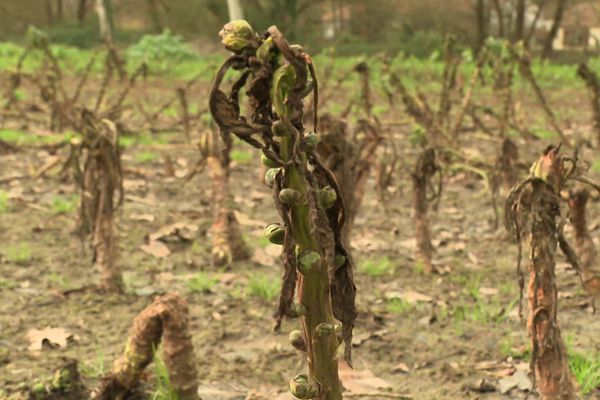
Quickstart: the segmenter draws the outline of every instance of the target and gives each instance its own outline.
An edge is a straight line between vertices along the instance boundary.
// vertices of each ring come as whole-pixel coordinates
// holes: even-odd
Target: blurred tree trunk
[[[77,18],[80,25],[84,24],[87,13],[87,0],[79,0],[78,4],[77,13]]]
[[[243,19],[243,11],[239,0],[227,0],[227,2],[229,17],[230,21],[241,19]]]
[[[57,13],[58,21],[61,22],[63,21],[64,13],[64,5],[63,0],[56,0],[57,2]]]
[[[527,48],[529,48],[537,27],[538,22],[543,10],[544,6],[547,2],[541,2],[538,6],[534,19],[525,38],[525,44]]]
[[[504,17],[502,9],[500,2],[500,0],[492,0],[495,11],[497,16],[498,24],[498,36],[502,39],[505,35],[504,21]]]
[[[488,25],[486,19],[486,11],[485,0],[476,0],[476,7],[477,29],[477,39],[476,50],[477,54],[481,50],[485,43],[485,41],[488,35]]]
[[[152,23],[153,31],[157,33],[162,32],[163,28],[160,17],[159,9],[157,0],[147,0],[147,7],[150,18]]]
[[[561,24],[568,1],[569,0],[558,0],[557,7],[554,16],[552,25],[550,30],[546,38],[543,49],[542,54],[542,58],[548,58],[552,54],[553,48],[553,43],[555,39]]]
[[[51,5],[51,0],[45,0],[45,4],[47,20],[48,24],[52,24],[54,20],[52,4]]]
[[[114,28],[112,6],[112,0],[96,0],[96,9],[98,16],[100,28],[100,34],[102,39],[109,42],[113,42],[114,34]]]
[[[517,0],[516,15],[515,28],[513,40],[515,43],[521,40],[523,40],[524,36],[525,19],[525,15],[526,7],[525,0]]]

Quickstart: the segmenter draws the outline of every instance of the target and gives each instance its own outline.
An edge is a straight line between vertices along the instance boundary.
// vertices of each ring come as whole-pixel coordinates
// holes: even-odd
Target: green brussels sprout
[[[274,135],[280,137],[287,136],[289,133],[289,131],[282,121],[277,121],[272,125],[271,130],[273,134]]]
[[[305,149],[307,152],[311,152],[315,150],[317,146],[320,141],[320,136],[313,132],[310,132],[305,135],[304,140]]]
[[[285,230],[282,225],[278,224],[269,224],[265,229],[265,234],[267,238],[271,243],[281,245],[283,244],[285,235]]]
[[[291,345],[295,348],[300,351],[306,351],[306,342],[304,336],[304,334],[299,330],[295,330],[289,333],[289,341]]]
[[[291,306],[291,310],[293,314],[293,317],[297,318],[305,315],[307,311],[306,307],[303,304],[299,303],[293,303]]]
[[[299,374],[292,379],[289,384],[289,388],[292,395],[299,399],[303,400],[307,400],[312,399],[318,396],[319,391],[318,386],[310,382],[308,376],[304,374]]]
[[[321,255],[314,251],[307,251],[299,256],[298,261],[298,268],[301,273],[306,274],[320,263],[321,259]]]
[[[272,188],[275,182],[275,179],[277,175],[281,170],[281,168],[272,168],[268,170],[267,170],[265,174],[265,182],[268,187]]]
[[[339,254],[339,253],[334,256],[334,265],[335,269],[337,269],[341,267],[345,264],[346,260],[346,258],[343,254]]]
[[[302,194],[298,191],[294,189],[289,188],[285,188],[280,191],[279,195],[279,200],[283,203],[287,205],[291,205],[298,204],[302,198]]]
[[[331,335],[335,330],[335,328],[333,324],[323,322],[323,323],[318,324],[315,328],[315,332],[317,336],[321,337],[325,337]]]
[[[337,195],[335,190],[329,185],[319,190],[318,195],[319,203],[324,209],[328,209],[335,204],[337,199]]]

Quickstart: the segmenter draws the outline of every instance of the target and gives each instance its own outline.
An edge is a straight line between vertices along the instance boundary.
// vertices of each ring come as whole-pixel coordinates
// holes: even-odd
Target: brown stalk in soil
[[[532,344],[531,368],[541,400],[567,400],[576,399],[575,385],[568,363],[565,344],[562,338],[557,317],[557,289],[555,273],[555,258],[559,233],[560,205],[560,192],[567,179],[572,175],[575,166],[571,159],[558,154],[561,146],[549,146],[531,168],[529,177],[515,185],[507,197],[505,216],[508,230],[515,234],[519,247],[518,269],[520,270],[521,245],[524,241],[529,246],[528,329]]]
[[[416,258],[417,262],[422,263],[424,272],[431,273],[435,271],[432,261],[433,251],[433,247],[431,243],[431,235],[429,218],[428,213],[430,198],[427,197],[428,190],[432,186],[432,180],[435,174],[440,172],[440,169],[436,161],[435,149],[429,148],[423,151],[418,157],[412,177],[414,198],[413,202],[414,208],[414,220],[416,244]],[[439,191],[434,197],[439,195]]]
[[[229,189],[230,155],[232,143],[230,134],[224,134],[221,142],[215,129],[210,129],[203,144],[204,157],[212,184],[212,192],[213,221],[210,231],[212,246],[211,252],[213,265],[218,266],[229,265],[234,261],[244,260],[250,258],[250,252],[243,239],[238,222],[232,209],[233,199]]]
[[[338,348],[342,340],[345,344],[345,360],[350,363],[351,340],[356,312],[354,301],[356,289],[353,282],[351,259],[343,244],[341,230],[345,222],[345,210],[340,189],[332,172],[323,165],[314,152],[319,138],[315,133],[306,132],[303,124],[304,114],[303,99],[313,92],[314,101],[314,129],[318,118],[318,86],[311,58],[299,45],[291,46],[275,26],[270,27],[265,34],[258,36],[246,21],[238,20],[226,25],[220,33],[223,45],[234,54],[228,58],[218,71],[210,95],[210,109],[214,119],[224,133],[232,133],[251,146],[263,150],[262,162],[271,168],[265,175],[265,181],[273,190],[274,204],[284,224],[270,224],[265,231],[270,242],[283,245],[284,276],[277,315],[279,328],[283,316],[300,317],[302,329],[291,333],[290,340],[293,346],[307,356],[309,374],[299,374],[290,381],[289,387],[293,395],[301,399],[342,400],[342,389],[338,374]],[[227,94],[220,89],[228,69],[235,69],[238,77]],[[246,87],[251,116],[240,115],[239,91]]]
[[[592,70],[589,67],[586,63],[581,63],[578,68],[577,73],[580,78],[584,80],[588,89],[590,97],[590,102],[593,114],[593,125],[596,132],[598,143],[600,147],[600,79],[596,73]]]
[[[322,116],[319,121],[321,132],[321,139],[317,146],[317,153],[325,166],[333,172],[339,185],[346,210],[346,223],[342,231],[344,243],[349,244],[350,235],[354,220],[362,203],[366,187],[366,183],[371,171],[375,164],[378,147],[385,140],[380,133],[380,124],[373,115],[369,78],[369,69],[367,63],[360,63],[354,68],[361,78],[361,86],[360,95],[364,117],[359,119],[352,135],[348,134],[348,127],[344,120],[335,118],[328,114]]]
[[[600,299],[600,270],[597,263],[597,251],[588,229],[587,220],[587,205],[590,195],[589,191],[584,188],[579,188],[569,192],[569,197],[568,201],[570,213],[570,219],[574,230],[575,242],[575,246],[580,262],[580,272],[583,285],[586,291],[592,296],[594,304],[597,304]]]
[[[93,261],[101,276],[101,288],[107,292],[122,293],[124,288],[121,271],[116,261],[117,257],[117,240],[115,235],[114,220],[116,209],[122,204],[123,196],[123,181],[120,156],[118,145],[118,129],[112,121],[106,119],[98,120],[91,112],[84,110],[81,117],[83,129],[83,138],[78,142],[72,143],[72,152],[68,164],[73,168],[75,178],[80,190],[80,211],[78,232],[84,237],[89,238],[93,251]]]
[[[177,394],[179,400],[198,400],[198,386],[196,365],[194,359],[194,352],[189,327],[189,311],[186,301],[176,293],[171,293],[158,297],[135,318],[123,355],[114,362],[112,372],[103,378],[99,386],[92,394],[92,400],[123,400],[138,385],[145,368],[152,362],[155,352],[162,340],[163,359],[169,375],[171,386]]]

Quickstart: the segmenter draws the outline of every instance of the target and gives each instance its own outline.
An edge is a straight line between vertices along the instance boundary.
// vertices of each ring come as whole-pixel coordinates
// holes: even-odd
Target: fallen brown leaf
[[[73,334],[62,328],[55,328],[47,327],[41,330],[32,329],[27,332],[27,337],[30,343],[28,350],[33,351],[40,351],[46,347],[55,348],[66,348],[69,340],[73,338]]]
[[[158,258],[162,258],[167,257],[171,253],[168,247],[163,243],[159,241],[151,241],[147,244],[141,245],[140,249],[149,254],[153,256]]]

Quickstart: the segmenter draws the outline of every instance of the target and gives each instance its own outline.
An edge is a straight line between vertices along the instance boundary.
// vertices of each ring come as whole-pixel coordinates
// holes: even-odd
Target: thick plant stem
[[[428,207],[427,190],[430,185],[431,179],[438,169],[435,163],[435,153],[433,149],[426,149],[420,155],[415,166],[415,170],[412,175],[414,199],[413,201],[414,211],[414,221],[416,245],[416,258],[418,262],[422,263],[424,271],[431,274],[435,269],[432,262],[433,247],[431,243],[431,238],[430,223],[428,213]]]
[[[213,184],[213,223],[210,229],[212,244],[212,261],[214,265],[219,266],[229,264],[233,261],[248,259],[249,254],[248,249],[243,241],[237,220],[233,212],[230,207],[231,203],[231,198],[227,186],[227,181],[226,174],[221,164],[220,160],[213,157],[208,157],[206,161]]]
[[[99,170],[94,171],[99,175],[96,179],[97,188],[99,192],[96,221],[94,225],[93,242],[93,246],[95,253],[95,264],[100,273],[101,283],[102,289],[107,292],[118,293],[122,293],[124,289],[124,284],[119,266],[116,263],[117,250],[116,239],[114,234],[113,197],[113,191],[105,171]]]
[[[250,255],[249,251],[243,240],[239,227],[239,225],[231,206],[233,202],[229,188],[229,172],[228,151],[220,149],[219,140],[215,132],[211,132],[212,137],[210,141],[209,150],[206,158],[209,174],[211,179],[213,192],[212,196],[213,210],[213,223],[210,229],[212,244],[212,263],[216,266],[229,265],[232,261],[236,261],[248,259]]]
[[[91,397],[95,400],[112,400],[125,398],[126,394],[137,385],[146,366],[152,362],[155,350],[162,340],[163,354],[163,359],[168,371],[171,385],[177,394],[179,400],[198,400],[197,390],[198,386],[196,369],[188,319],[189,312],[186,301],[177,294],[171,293],[157,298],[134,319],[132,329],[123,356],[115,361],[112,373],[103,379],[99,387]]]
[[[537,181],[533,183],[532,198],[532,224],[530,238],[528,301],[529,309],[528,326],[533,348],[532,366],[541,400],[571,400],[576,398],[568,363],[565,344],[561,336],[557,321],[557,290],[555,274],[555,254],[557,246],[556,232],[557,226],[556,222],[558,205],[556,201],[556,196],[547,183]]]
[[[342,390],[338,374],[338,361],[336,355],[339,343],[333,330],[329,335],[321,336],[317,334],[317,326],[324,324],[335,325],[335,320],[333,315],[329,285],[327,258],[313,233],[317,227],[311,223],[309,206],[305,202],[291,206],[292,234],[298,246],[298,254],[313,251],[320,254],[320,262],[318,266],[302,273],[298,282],[298,291],[300,303],[306,307],[306,314],[301,317],[304,335],[307,346],[307,352],[309,371],[309,377],[320,384],[320,390],[326,392],[321,398],[325,400],[342,400]],[[294,163],[285,168],[285,187],[296,190],[304,196],[310,196],[306,181]],[[289,161],[294,143],[290,137],[283,137],[281,143],[281,158],[285,161]]]
[[[502,177],[502,181],[505,187],[509,190],[518,180],[518,173],[517,166],[519,157],[518,148],[510,138],[505,137],[502,143],[501,151],[497,161],[500,171]]]
[[[76,166],[76,179],[80,180],[81,198],[79,222],[79,232],[82,236],[90,238],[94,255],[93,260],[95,268],[100,272],[101,284],[101,289],[106,292],[115,293],[123,293],[124,287],[121,271],[116,261],[118,248],[115,233],[114,221],[115,205],[115,193],[119,195],[119,205],[123,195],[120,156],[117,146],[117,128],[112,122],[105,120],[98,123],[93,115],[84,112],[85,130],[85,136],[79,147],[73,147],[74,158],[79,158],[81,154],[86,153],[87,157],[84,163],[83,171],[79,171],[79,161],[73,161]],[[82,176],[78,177],[81,172]]]
[[[590,98],[590,102],[593,114],[594,128],[596,132],[598,145],[600,145],[600,77],[585,63],[581,63],[577,71],[579,77],[584,80],[589,91]]]
[[[221,67],[217,73],[210,95],[210,111],[224,135],[232,133],[248,144],[262,151],[262,163],[270,168],[265,175],[265,183],[273,189],[274,204],[284,224],[271,224],[264,229],[268,239],[273,243],[283,245],[282,259],[284,268],[282,287],[277,314],[277,330],[283,317],[301,318],[303,331],[293,331],[290,335],[291,344],[298,350],[305,352],[308,360],[309,374],[298,374],[289,383],[290,392],[301,400],[342,400],[342,389],[338,374],[337,352],[341,339],[345,344],[344,359],[351,365],[351,342],[356,313],[355,301],[356,289],[353,281],[352,260],[344,245],[341,233],[347,216],[339,185],[333,173],[320,160],[315,153],[319,139],[316,133],[317,124],[318,84],[311,58],[300,46],[289,44],[276,26],[270,27],[264,35],[258,36],[246,21],[234,21],[225,25],[220,34],[223,44],[234,53]],[[306,133],[303,125],[304,99],[312,93],[314,101],[313,121],[314,133]],[[233,83],[229,94],[225,94],[220,88],[227,71],[232,68],[239,72],[239,78]],[[246,87],[251,111],[250,118],[240,115],[239,92]],[[339,332],[337,322],[342,322]]]
[[[580,262],[582,279],[585,290],[594,298],[595,303],[600,303],[600,270],[597,269],[597,251],[588,230],[587,221],[586,208],[590,194],[587,189],[578,189],[570,192],[569,197],[570,218],[574,229],[575,243]]]
[[[529,245],[528,324],[529,335],[532,343],[531,368],[541,400],[569,400],[576,399],[575,387],[569,368],[565,343],[562,338],[557,319],[558,297],[555,273],[555,256],[560,235],[558,222],[560,218],[560,192],[564,183],[572,171],[565,168],[565,158],[558,154],[560,146],[549,146],[530,170],[530,176],[513,187],[507,198],[505,213],[507,228],[515,233],[519,246],[519,255],[522,242]],[[520,254],[517,267],[520,273]],[[520,276],[520,284],[522,288],[522,281]]]

